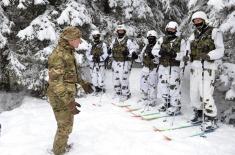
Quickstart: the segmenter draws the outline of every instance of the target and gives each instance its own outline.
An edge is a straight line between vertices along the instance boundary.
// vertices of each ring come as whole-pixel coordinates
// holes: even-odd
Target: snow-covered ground
[[[155,124],[171,123],[171,118],[146,121],[133,117],[123,108],[117,107],[111,104],[111,98],[113,91],[111,81],[112,77],[110,72],[108,72],[106,85],[107,89],[107,93],[101,97],[89,96],[76,100],[82,104],[81,113],[75,117],[74,128],[68,143],[74,143],[73,148],[67,155],[158,155],[231,155],[235,155],[235,128],[223,125],[213,133],[209,134],[206,138],[199,137],[183,138],[171,141],[167,141],[163,138],[163,134],[159,132],[154,132],[152,126]],[[48,102],[38,99],[30,97],[25,97],[22,106],[16,109],[0,114],[0,122],[2,125],[2,130],[0,140],[0,155],[48,155],[47,151],[52,147],[53,140],[56,129],[56,124],[52,110]],[[140,69],[133,69],[131,76],[131,84],[132,98],[127,102],[133,102],[137,101],[140,95],[139,88],[139,83]],[[184,82],[183,91],[183,109],[184,117],[188,117],[190,114],[188,103],[187,91],[188,87]],[[175,132],[179,135],[189,131],[182,129]],[[92,105],[101,101],[102,107]],[[177,116],[174,121],[177,123]]]

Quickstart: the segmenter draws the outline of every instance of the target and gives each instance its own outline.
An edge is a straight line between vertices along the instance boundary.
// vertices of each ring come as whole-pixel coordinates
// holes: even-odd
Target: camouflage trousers
[[[102,61],[100,64],[96,63],[91,63],[90,67],[90,71],[92,79],[92,82],[93,86],[97,86],[101,88],[103,88],[104,84],[105,70],[104,64]]]
[[[147,99],[151,101],[155,100],[157,96],[157,87],[158,79],[157,72],[157,68],[152,69],[154,70],[149,70],[149,68],[145,67],[144,66],[141,72],[140,87],[140,89],[143,95],[142,99]]]
[[[53,149],[54,154],[57,155],[62,155],[65,153],[68,139],[69,137],[69,135],[72,131],[74,119],[74,116],[68,109],[60,99],[57,95],[56,97],[53,93],[48,93],[49,101],[52,107],[57,123],[57,129],[56,134],[54,138]]]
[[[171,73],[170,71],[170,67],[165,67],[162,65],[159,66],[158,75],[158,85],[157,89],[159,90],[157,94],[157,98],[163,103],[167,105],[168,104],[171,106],[181,106],[181,99],[180,80],[180,68],[175,66],[172,66],[171,69]]]
[[[113,61],[112,65],[113,77],[114,89],[116,93],[116,94],[120,94],[124,96],[126,96],[130,95],[129,83],[129,79],[131,68],[131,62],[129,61],[121,62]]]
[[[210,69],[205,69],[204,74],[204,81],[202,81],[202,69],[200,68],[195,68],[190,70],[190,95],[191,103],[192,107],[197,109],[202,110],[203,108],[202,103],[204,103],[205,113],[205,115],[212,117],[218,116],[217,115],[217,108],[214,101],[213,97],[214,87],[215,75],[215,71]]]

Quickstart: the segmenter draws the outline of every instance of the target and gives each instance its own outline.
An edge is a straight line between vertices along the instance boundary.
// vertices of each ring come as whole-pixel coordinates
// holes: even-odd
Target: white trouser
[[[114,89],[116,93],[116,94],[120,94],[124,96],[126,96],[130,95],[129,83],[129,79],[131,67],[131,62],[129,61],[121,62],[113,61],[112,64],[113,77]]]
[[[169,104],[172,106],[181,106],[181,101],[180,80],[180,71],[181,69],[179,67],[175,66],[169,67],[171,66],[165,67],[162,65],[160,65],[158,72],[158,84],[157,91],[158,89],[157,98],[162,102],[160,103]],[[171,69],[171,74],[170,71],[170,67]]]
[[[202,68],[194,68],[190,70],[190,93],[191,105],[195,108],[201,110],[203,109],[203,107],[202,103],[206,104],[205,105],[205,115],[212,117],[215,117],[217,114],[217,110],[216,106],[214,102],[213,96],[214,86],[213,86],[215,78],[215,71],[210,69],[205,69],[204,74],[204,80],[202,80]]]
[[[154,70],[149,70],[149,68],[147,67],[143,67],[141,74],[140,85],[140,90],[142,91],[143,95],[143,99],[147,99],[151,101],[156,99],[157,95],[156,93],[157,89],[157,83],[158,79],[157,72],[157,68],[152,69]]]
[[[92,80],[92,82],[93,86],[103,88],[104,86],[104,82],[105,72],[104,63],[90,63],[90,69]]]

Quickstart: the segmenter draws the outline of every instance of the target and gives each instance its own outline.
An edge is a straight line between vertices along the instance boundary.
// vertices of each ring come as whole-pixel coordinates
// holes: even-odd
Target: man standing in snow
[[[147,104],[147,103],[150,105],[155,105],[157,94],[156,89],[157,91],[157,83],[158,79],[157,72],[159,64],[159,59],[157,56],[157,51],[158,53],[156,46],[155,47],[157,40],[157,33],[155,30],[151,30],[147,32],[147,37],[148,43],[142,50],[142,51],[139,56],[139,60],[143,63],[143,67],[141,75],[140,84],[140,88],[143,96],[136,106],[137,106],[136,109],[138,106],[140,107]]]
[[[157,96],[161,101],[162,102],[159,106],[159,110],[161,111],[165,111],[170,115],[176,115],[180,113],[181,105],[181,98],[180,83],[181,85],[180,78],[180,61],[182,60],[185,50],[186,46],[185,42],[182,38],[178,36],[178,25],[176,22],[172,21],[167,24],[165,29],[166,33],[166,37],[165,35],[161,40],[160,38],[158,42],[159,50],[158,55],[160,58],[160,64],[158,72],[158,88]]]
[[[51,54],[48,59],[49,81],[49,86],[47,92],[48,98],[54,112],[55,117],[57,122],[57,131],[54,139],[53,150],[55,155],[63,155],[70,146],[67,143],[69,135],[72,131],[74,116],[80,112],[76,107],[80,107],[80,104],[76,103],[75,100],[76,87],[75,83],[82,81],[81,84],[84,89],[88,87],[86,83],[79,79],[80,76],[78,75],[76,66],[74,54],[75,50],[79,45],[81,41],[80,39],[81,33],[79,29],[75,27],[69,26],[64,29],[60,37],[58,44]]]
[[[191,122],[194,123],[203,121],[201,128],[204,130],[214,129],[215,125],[215,119],[217,115],[217,110],[216,106],[214,102],[213,96],[215,77],[215,71],[217,68],[216,61],[222,58],[224,54],[224,45],[223,40],[222,33],[219,29],[209,26],[207,16],[203,11],[197,11],[192,16],[192,22],[196,28],[195,30],[189,39],[190,51],[190,57],[184,57],[184,61],[190,60],[191,64],[190,79],[190,94],[191,104],[194,109],[194,116]]]
[[[95,94],[97,94],[101,92],[104,92],[104,77],[105,71],[104,62],[108,56],[107,49],[107,45],[103,42],[101,40],[101,35],[99,31],[98,30],[94,30],[91,35],[92,35],[93,42],[91,47],[87,52],[87,57],[90,62],[90,70],[92,79],[92,83],[95,88]]]
[[[137,56],[137,51],[139,47],[138,44],[127,37],[126,34],[127,28],[123,25],[118,25],[116,29],[117,37],[117,38],[113,40],[110,46],[111,50],[110,49],[109,53],[113,59],[112,66],[114,85],[115,94],[113,98],[117,98],[120,100],[119,101],[123,102],[130,98],[131,95],[129,87],[129,77],[131,69],[131,59],[135,59],[139,56]]]

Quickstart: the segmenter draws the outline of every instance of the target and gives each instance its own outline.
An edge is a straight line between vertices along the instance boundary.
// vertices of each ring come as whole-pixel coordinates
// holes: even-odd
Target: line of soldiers
[[[107,49],[107,45],[101,39],[101,34],[98,30],[92,32],[93,43],[86,55],[90,63],[90,70],[92,78],[92,83],[95,88],[95,93],[105,92],[104,81],[104,67],[105,61],[109,56],[113,59],[112,63],[113,85],[115,92],[113,99],[123,102],[129,99],[131,96],[129,84],[129,77],[133,61],[142,62],[143,66],[141,73],[140,87],[142,94],[140,101],[135,106],[150,106],[154,110],[166,111],[170,115],[176,115],[180,114],[181,106],[181,73],[184,69],[186,63],[190,61],[190,94],[191,104],[194,110],[194,116],[191,121],[192,123],[201,122],[204,130],[210,129],[214,127],[217,110],[213,98],[213,93],[215,77],[215,71],[217,68],[216,61],[222,58],[224,54],[224,47],[222,33],[219,29],[209,26],[206,14],[200,10],[192,15],[192,22],[196,28],[187,42],[178,35],[178,24],[172,21],[167,24],[165,30],[165,36],[157,39],[157,32],[153,30],[147,31],[147,38],[148,42],[141,52],[138,52],[139,48],[138,44],[132,39],[128,38],[126,34],[127,30],[124,25],[118,25],[115,31],[117,36],[112,42],[110,46],[110,50]],[[80,79],[76,69],[75,59],[73,53],[75,48],[78,47],[81,41],[81,32],[75,27],[68,27],[61,34],[59,43],[50,56],[48,61],[49,73],[49,80],[48,97],[56,118],[58,127],[53,146],[53,151],[55,155],[60,155],[64,153],[69,146],[67,144],[68,137],[72,130],[73,122],[73,115],[79,113],[78,107],[81,106],[75,102],[75,85],[78,81],[85,89],[88,87],[86,82]]]
[[[126,35],[127,30],[124,25],[118,25],[115,32],[116,32],[117,36],[112,42],[110,46],[110,50],[107,51],[107,45],[99,39],[101,35],[99,31],[94,31],[92,34],[94,42],[91,49],[88,53],[91,63],[91,69],[93,85],[97,88],[96,93],[105,88],[103,83],[104,79],[104,62],[107,57],[111,57],[113,60],[112,65],[113,81],[113,85],[115,92],[113,99],[118,99],[119,102],[123,102],[129,99],[131,95],[129,87],[129,77],[133,60],[134,61],[143,63],[143,68],[141,72],[140,89],[142,93],[142,96],[138,103],[131,106],[132,108],[148,106],[153,110],[164,111],[170,115],[178,115],[181,111],[181,81],[185,66],[190,61],[190,94],[191,104],[194,110],[194,114],[191,123],[197,123],[203,119],[202,129],[206,130],[214,127],[217,114],[217,109],[213,98],[213,94],[215,78],[215,71],[217,68],[217,61],[223,57],[224,53],[224,46],[222,33],[219,29],[209,26],[207,17],[205,13],[201,11],[198,11],[193,14],[191,19],[195,27],[195,30],[188,40],[184,40],[179,34],[178,25],[174,20],[168,23],[165,28],[165,36],[157,39],[157,32],[153,30],[147,31],[147,38],[148,42],[139,54],[139,47],[137,43]],[[98,58],[98,62],[96,56],[98,50],[99,51]]]

